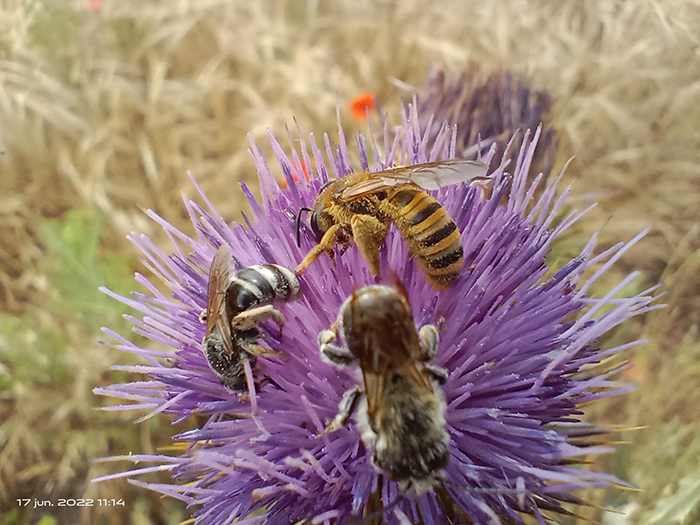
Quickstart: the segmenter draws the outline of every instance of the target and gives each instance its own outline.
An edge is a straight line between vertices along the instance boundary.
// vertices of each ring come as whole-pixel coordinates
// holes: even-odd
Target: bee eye
[[[320,242],[322,238],[324,233],[319,226],[318,222],[319,218],[319,211],[314,211],[312,215],[310,220],[311,228],[316,238],[317,242]]]

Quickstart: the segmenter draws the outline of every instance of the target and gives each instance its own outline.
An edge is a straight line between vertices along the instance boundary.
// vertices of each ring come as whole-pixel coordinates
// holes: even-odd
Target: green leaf
[[[126,257],[116,254],[102,254],[100,243],[105,225],[105,220],[98,214],[90,210],[70,210],[64,220],[48,220],[41,224],[39,230],[40,238],[47,251],[46,263],[44,269],[49,278],[51,285],[58,293],[58,307],[77,319],[89,333],[96,333],[102,325],[108,325],[118,330],[129,331],[121,315],[129,309],[98,291],[100,286],[106,286],[120,294],[127,294],[134,280]]]
[[[674,494],[661,498],[653,509],[644,514],[639,521],[639,525],[684,525],[690,522],[691,516],[695,514],[700,507],[700,477],[697,473],[680,479],[679,487]]]
[[[42,516],[40,519],[36,524],[37,525],[57,525],[58,523],[56,519],[52,516],[47,514],[47,515]]]
[[[28,36],[31,44],[50,52],[54,52],[65,48],[68,43],[75,41],[78,35],[79,23],[79,17],[77,12],[69,7],[66,7],[49,2],[32,2],[26,12],[28,22]]]
[[[36,321],[29,317],[16,317],[0,313],[0,331],[3,335],[0,341],[0,361],[7,364],[0,368],[0,391],[8,389],[14,384],[22,383],[36,385],[55,383],[60,383],[65,379],[68,368],[66,354],[68,341],[64,335],[55,330],[49,330],[38,327]]]

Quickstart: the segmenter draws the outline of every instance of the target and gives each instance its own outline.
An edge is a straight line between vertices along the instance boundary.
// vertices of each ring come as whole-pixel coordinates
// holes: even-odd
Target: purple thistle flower
[[[271,134],[272,150],[290,188],[281,190],[264,155],[252,140],[250,151],[259,173],[263,204],[244,186],[254,217],[244,217],[247,227],[226,221],[200,190],[203,206],[185,196],[184,202],[197,234],[189,237],[149,210],[173,242],[173,254],[164,253],[145,235],[133,234],[130,239],[144,252],[143,264],[172,291],[165,295],[142,274],[135,277],[145,290],[125,297],[103,290],[141,313],[131,318],[136,332],[172,348],[174,352],[141,348],[106,328],[120,349],[141,355],[148,364],[114,368],[147,374],[151,379],[96,389],[96,393],[128,401],[109,410],[151,409],[144,419],[163,412],[181,421],[193,415],[208,417],[204,425],[174,436],[184,447],[180,457],[135,455],[118,458],[157,464],[97,479],[129,477],[158,470],[170,470],[173,484],[135,483],[192,504],[197,523],[236,524],[347,523],[357,520],[377,490],[385,507],[400,497],[399,485],[379,476],[354,424],[322,437],[317,435],[337,412],[341,396],[358,381],[351,369],[339,369],[321,360],[316,336],[334,322],[340,305],[356,288],[376,282],[355,245],[336,258],[336,267],[323,255],[302,274],[300,298],[278,306],[287,319],[281,339],[274,325],[263,324],[263,342],[287,357],[258,358],[259,370],[274,381],[251,393],[250,405],[225,388],[208,365],[201,347],[206,328],[199,318],[207,299],[207,272],[217,248],[225,242],[232,248],[235,270],[263,262],[294,268],[316,242],[309,227],[302,227],[302,248],[295,246],[295,215],[301,206],[311,206],[323,182],[351,172],[354,158],[364,171],[452,158],[458,153],[455,129],[434,120],[422,127],[414,104],[404,110],[402,127],[381,137],[357,135],[357,151],[351,154],[341,127],[337,146],[324,136],[325,158],[313,135],[288,155]],[[644,341],[603,349],[597,341],[620,322],[653,309],[652,288],[630,298],[614,298],[637,274],[633,273],[601,298],[589,297],[590,286],[646,233],[594,256],[595,234],[577,257],[552,273],[545,262],[553,241],[589,210],[557,218],[569,190],[555,197],[563,172],[539,191],[544,177],[527,178],[538,142],[539,131],[525,134],[511,175],[504,171],[505,162],[492,171],[492,194],[477,186],[454,186],[433,192],[461,229],[465,256],[464,273],[448,291],[433,291],[393,226],[382,249],[382,277],[394,271],[408,292],[417,327],[446,318],[435,363],[450,371],[444,388],[451,457],[446,470],[446,491],[474,523],[523,523],[521,512],[532,514],[543,524],[547,511],[566,512],[561,502],[582,502],[568,491],[620,482],[614,476],[577,468],[575,462],[582,456],[611,450],[586,438],[603,432],[580,420],[579,404],[625,392],[632,388],[615,381],[602,361]],[[433,491],[417,496],[409,495],[384,515],[385,522],[446,523],[441,503]],[[525,494],[468,492],[458,486],[525,490]],[[302,161],[311,176],[308,184],[301,171]],[[490,163],[493,150],[483,160]],[[596,271],[584,279],[585,270]]]
[[[546,123],[541,133],[530,168],[530,174],[544,173],[548,177],[555,161],[557,146],[554,129],[547,123],[553,99],[545,91],[536,91],[529,87],[523,78],[508,72],[499,72],[487,74],[476,65],[472,65],[460,73],[435,70],[428,74],[423,84],[417,91],[417,98],[421,113],[421,120],[425,124],[430,117],[438,121],[445,120],[456,127],[457,156],[471,157],[477,149],[487,151],[492,144],[497,145],[493,164],[500,162],[509,142],[513,141],[508,151],[510,159],[514,162],[522,144],[523,134],[516,134],[517,130],[534,129],[541,123]]]

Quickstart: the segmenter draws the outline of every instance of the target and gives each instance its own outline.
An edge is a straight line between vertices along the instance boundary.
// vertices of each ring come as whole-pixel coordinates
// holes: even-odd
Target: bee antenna
[[[300,247],[300,223],[302,210],[303,211],[313,212],[313,209],[308,207],[302,206],[299,210],[296,216],[295,223],[296,241],[297,247]]]
[[[388,505],[366,516],[360,520],[349,523],[348,525],[360,525],[368,522],[382,515],[389,510],[395,507],[399,504],[406,499],[406,494],[404,493]]]

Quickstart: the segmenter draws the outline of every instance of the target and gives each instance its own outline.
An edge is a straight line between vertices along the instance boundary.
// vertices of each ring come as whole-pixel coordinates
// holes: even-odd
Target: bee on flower
[[[545,523],[554,514],[569,514],[568,505],[585,503],[570,491],[624,483],[613,476],[576,466],[579,458],[610,449],[587,438],[603,432],[579,419],[583,403],[630,390],[612,379],[601,361],[642,342],[606,347],[598,343],[605,333],[630,318],[655,308],[651,289],[625,299],[611,299],[637,275],[630,275],[601,298],[590,296],[590,284],[642,238],[643,234],[596,255],[595,235],[576,257],[551,273],[546,258],[554,242],[589,210],[560,214],[568,189],[556,197],[563,173],[544,182],[544,176],[528,177],[542,131],[524,132],[515,164],[494,157],[495,147],[477,159],[489,167],[490,189],[472,184],[455,184],[428,191],[448,213],[461,237],[464,265],[447,290],[434,290],[398,229],[389,228],[379,248],[378,274],[374,276],[358,246],[332,247],[334,258],[320,257],[299,276],[302,292],[296,300],[278,305],[287,322],[280,338],[271,326],[260,326],[260,334],[272,352],[283,352],[284,360],[258,356],[258,364],[270,383],[251,389],[249,401],[231,394],[208,364],[202,345],[206,329],[198,317],[207,300],[207,272],[218,244],[229,245],[235,270],[263,263],[295,268],[318,242],[310,225],[300,225],[300,247],[295,243],[298,209],[312,206],[324,185],[360,169],[368,173],[459,158],[455,129],[443,121],[421,117],[414,103],[403,109],[401,128],[386,139],[359,137],[353,156],[340,128],[337,148],[329,142],[324,154],[312,137],[287,154],[273,137],[274,161],[289,175],[302,159],[310,178],[286,177],[289,188],[283,191],[255,142],[250,150],[259,174],[262,203],[243,185],[253,212],[249,228],[227,222],[202,192],[196,201],[186,197],[184,205],[194,223],[194,237],[151,215],[179,245],[167,254],[144,235],[131,236],[155,272],[172,290],[166,295],[142,276],[137,277],[148,291],[128,298],[107,292],[142,313],[134,328],[170,352],[140,347],[108,329],[121,349],[142,355],[147,364],[132,370],[149,375],[143,380],[96,389],[96,393],[131,400],[121,408],[132,409],[136,405],[183,420],[191,415],[206,416],[209,421],[178,436],[188,447],[179,455],[133,455],[129,459],[156,465],[99,478],[133,477],[157,470],[171,471],[171,484],[134,483],[188,502],[196,523],[349,524],[371,514],[386,523],[449,523],[456,515],[473,523],[525,523],[528,516]],[[381,426],[348,410],[342,423],[327,431],[327,422],[335,419],[346,393],[360,386],[353,367],[338,367],[319,351],[318,335],[332,327],[348,298],[393,273],[402,284],[411,309],[405,308],[404,325],[413,327],[412,351],[422,348],[420,371],[440,407],[441,462],[436,467],[440,482],[413,492],[381,456]],[[430,342],[434,330],[421,327],[440,325],[439,345]],[[335,351],[332,338],[325,337],[326,353]],[[602,268],[589,279],[584,272],[594,266]],[[362,436],[367,427],[375,433],[374,441]],[[428,364],[443,375],[430,376]],[[390,362],[402,370],[400,360]]]

